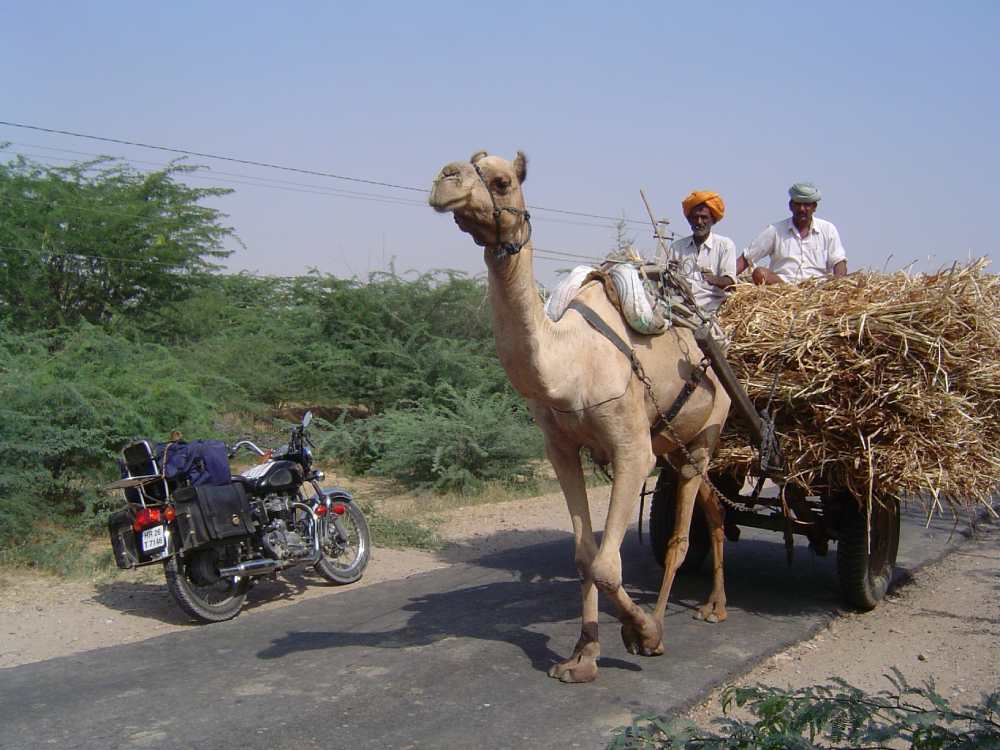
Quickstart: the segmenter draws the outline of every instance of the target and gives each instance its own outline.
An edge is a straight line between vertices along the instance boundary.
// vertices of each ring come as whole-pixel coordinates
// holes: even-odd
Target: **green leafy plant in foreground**
[[[829,683],[788,691],[760,685],[726,688],[720,700],[725,714],[735,707],[749,711],[754,720],[727,717],[716,722],[720,732],[702,729],[688,721],[670,720],[655,716],[638,716],[630,727],[618,730],[607,750],[627,750],[651,748],[697,750],[821,750],[901,748],[912,750],[1000,750],[1000,690],[983,696],[979,704],[953,707],[938,693],[932,680],[918,687],[909,685],[899,671],[894,668],[888,678],[893,688],[870,695],[838,678]]]

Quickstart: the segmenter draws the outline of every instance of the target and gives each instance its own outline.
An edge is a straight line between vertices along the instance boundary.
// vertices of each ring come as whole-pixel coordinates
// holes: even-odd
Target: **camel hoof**
[[[579,684],[592,682],[596,680],[598,672],[596,663],[590,662],[580,662],[572,660],[573,663],[562,663],[554,665],[548,671],[549,676],[559,680],[565,684]]]
[[[711,624],[715,624],[723,621],[727,618],[727,614],[724,609],[718,610],[712,605],[707,605],[696,610],[693,615],[694,619],[706,622]]]
[[[658,623],[651,633],[649,628],[642,629],[630,624],[623,624],[621,630],[622,640],[629,654],[645,656],[658,656],[664,654],[664,648],[662,640],[662,623]]]

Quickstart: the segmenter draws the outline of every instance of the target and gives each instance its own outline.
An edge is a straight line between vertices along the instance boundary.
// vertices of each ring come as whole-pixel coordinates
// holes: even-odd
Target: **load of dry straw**
[[[847,488],[857,496],[928,497],[939,509],[942,498],[954,505],[990,504],[1000,473],[1000,277],[985,273],[986,260],[929,274],[858,272],[844,278],[766,287],[740,284],[720,312],[720,321],[732,339],[728,357],[758,409],[767,405],[775,372],[778,376],[772,407],[792,482],[817,493],[829,488]],[[756,453],[738,429],[728,429],[712,466],[730,473],[753,473]]]

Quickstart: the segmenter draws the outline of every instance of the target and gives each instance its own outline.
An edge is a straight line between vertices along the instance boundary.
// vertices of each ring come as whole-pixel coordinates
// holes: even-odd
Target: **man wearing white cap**
[[[758,284],[792,283],[828,275],[842,276],[847,274],[846,254],[835,226],[829,222],[814,216],[821,194],[813,183],[796,183],[789,188],[791,218],[768,226],[754,241],[737,260],[737,274],[741,273],[750,265],[762,260],[766,257],[770,259],[770,268],[755,265],[752,279]]]

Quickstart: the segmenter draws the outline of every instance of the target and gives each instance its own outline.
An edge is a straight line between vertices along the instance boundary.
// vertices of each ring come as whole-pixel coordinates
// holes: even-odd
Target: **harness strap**
[[[566,307],[577,311],[592,327],[615,345],[630,361],[635,370],[637,361],[635,350],[592,309],[578,300],[574,300]]]
[[[616,332],[591,308],[579,301],[574,300],[569,304],[567,309],[574,309],[597,331],[617,347],[629,360],[635,374],[645,383],[647,379],[634,349]],[[665,412],[659,413],[657,418],[651,427],[651,433],[658,433],[673,421],[701,382],[704,376],[704,366],[693,370],[691,380],[686,380],[681,390],[671,405]]]
[[[491,200],[496,232],[496,244],[493,250],[494,257],[499,260],[505,256],[511,256],[519,253],[525,244],[530,240],[531,234],[530,214],[527,210],[514,207],[502,206],[497,206],[495,197],[490,189],[485,177],[477,164],[473,161],[472,166],[479,177]],[[500,217],[504,211],[517,215],[521,215],[527,227],[527,237],[520,242],[502,242]]]
[[[652,433],[659,432],[677,416],[692,394],[701,382],[704,375],[704,370],[699,367],[692,371],[692,376],[690,380],[686,380],[681,390],[667,411],[659,415],[656,421],[651,428]]]

